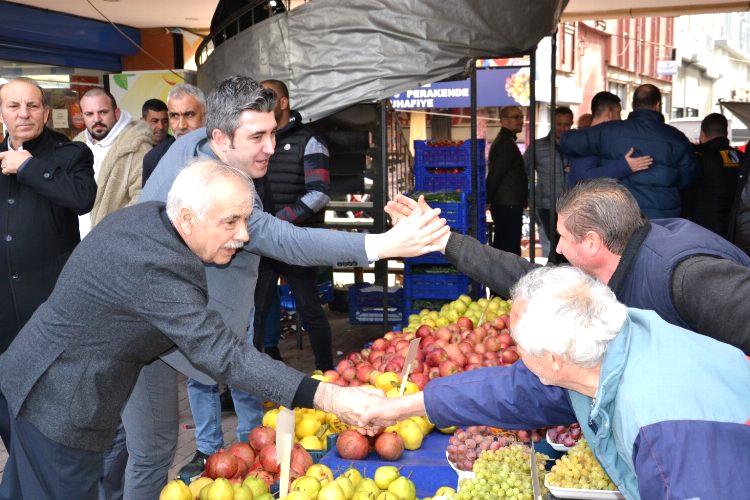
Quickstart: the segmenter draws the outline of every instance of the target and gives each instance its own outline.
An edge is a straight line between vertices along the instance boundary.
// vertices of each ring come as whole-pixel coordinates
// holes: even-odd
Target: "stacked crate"
[[[460,143],[434,143],[430,141],[414,141],[415,157],[414,165],[416,194],[425,193],[431,207],[441,209],[441,214],[453,231],[468,234],[472,228],[472,210],[475,206],[478,226],[478,240],[487,243],[487,229],[485,213],[486,199],[485,181],[486,163],[484,154],[485,142],[479,139],[476,143],[477,161],[478,193],[472,188],[471,141]],[[403,320],[406,325],[409,314],[417,314],[424,304],[438,304],[442,301],[450,301],[469,291],[469,278],[452,267],[441,253],[437,252],[405,260],[404,277],[404,303]],[[430,202],[428,198],[451,200]]]

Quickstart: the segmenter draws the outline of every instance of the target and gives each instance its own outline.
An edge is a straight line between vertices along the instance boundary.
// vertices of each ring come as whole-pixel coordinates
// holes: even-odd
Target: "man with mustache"
[[[119,109],[114,97],[106,89],[94,88],[85,92],[79,101],[86,129],[75,137],[75,141],[84,142],[94,154],[94,171],[98,190],[94,206],[90,215],[80,217],[81,235],[84,236],[109,213],[135,202],[140,194],[143,158],[153,148],[154,142],[151,130],[143,120],[133,120],[129,112]]]
[[[0,145],[0,224],[0,300],[0,355],[4,352],[39,305],[47,299],[68,257],[80,240],[78,229],[78,216],[91,210],[97,192],[92,166],[93,158],[89,149],[78,143],[72,143],[64,136],[44,127],[50,112],[48,97],[37,83],[27,78],[14,78],[0,88],[0,111],[6,134]],[[0,433],[5,444],[9,446],[8,435]],[[5,428],[1,420],[0,429]]]

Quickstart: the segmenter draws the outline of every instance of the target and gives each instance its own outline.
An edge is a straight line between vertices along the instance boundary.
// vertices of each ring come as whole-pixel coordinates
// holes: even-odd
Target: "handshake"
[[[398,421],[413,416],[422,416],[426,414],[422,392],[398,398],[386,398],[379,389],[358,387],[342,387],[327,383],[320,383],[314,398],[314,404],[317,409],[336,414],[341,421],[347,424],[361,428],[361,431],[369,435],[375,435],[383,428],[394,424]]]
[[[399,195],[393,200],[388,202],[384,211],[390,216],[393,228],[385,233],[367,235],[376,240],[379,258],[408,257],[413,257],[436,251],[444,252],[450,235],[450,228],[446,224],[445,219],[439,218],[440,210],[431,208],[421,195],[418,202],[404,195]]]

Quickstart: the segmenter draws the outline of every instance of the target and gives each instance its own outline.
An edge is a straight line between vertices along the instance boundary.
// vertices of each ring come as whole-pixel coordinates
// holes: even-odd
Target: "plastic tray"
[[[547,476],[545,479],[544,484],[553,496],[559,498],[581,499],[590,500],[624,500],[625,498],[619,491],[579,489],[556,487],[549,484]]]
[[[545,435],[545,438],[547,442],[554,450],[562,452],[566,452],[572,448],[564,445],[555,443],[549,438],[549,429]]]

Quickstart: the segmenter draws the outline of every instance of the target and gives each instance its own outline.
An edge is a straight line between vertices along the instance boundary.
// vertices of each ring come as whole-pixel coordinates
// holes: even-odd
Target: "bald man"
[[[500,115],[501,129],[492,144],[489,154],[486,184],[487,201],[490,207],[494,224],[493,246],[501,250],[520,255],[520,246],[523,210],[527,203],[528,187],[528,180],[522,155],[516,143],[516,135],[522,131],[524,116],[522,110],[516,106],[507,106],[502,109]]]

